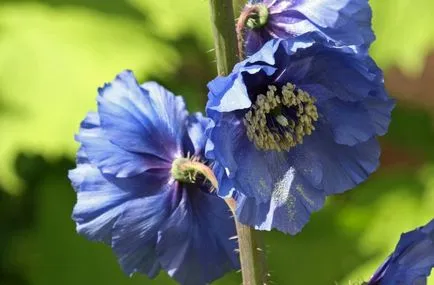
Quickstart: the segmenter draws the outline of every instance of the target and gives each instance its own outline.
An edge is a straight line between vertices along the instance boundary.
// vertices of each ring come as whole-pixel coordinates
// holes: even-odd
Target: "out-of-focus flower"
[[[418,228],[402,235],[394,251],[386,260],[374,274],[369,282],[364,284],[373,285],[423,285],[427,284],[427,277],[429,276],[434,265],[434,220],[423,227]]]
[[[162,269],[181,284],[192,285],[204,285],[239,267],[235,251],[236,243],[229,238],[235,235],[235,226],[229,209],[223,200],[210,192],[211,186],[204,178],[214,179],[208,168],[203,162],[203,153],[205,138],[203,134],[207,120],[200,113],[188,116],[183,99],[174,95],[157,84],[152,82],[139,85],[131,72],[126,71],[118,75],[116,79],[99,90],[98,103],[98,112],[89,114],[82,123],[80,131],[76,138],[81,144],[78,154],[77,167],[68,174],[77,193],[77,203],[72,214],[77,226],[77,231],[92,240],[105,242],[112,247],[124,271],[130,275],[136,272],[145,274],[152,278]]]
[[[211,159],[216,160],[222,169],[218,174],[220,196],[237,196],[237,214],[239,221],[262,230],[278,229],[295,235],[309,221],[310,213],[321,208],[327,195],[343,192],[364,181],[378,166],[380,151],[376,137],[386,133],[394,103],[385,91],[382,72],[366,53],[358,53],[356,48],[337,46],[317,33],[308,33],[293,39],[269,41],[261,50],[234,67],[233,72],[226,77],[219,77],[209,83],[209,98],[206,111],[212,120],[207,130],[208,140],[206,155]]]
[[[372,15],[368,0],[250,0],[242,12],[238,24],[239,32],[247,28],[245,39],[245,46],[247,54],[249,55],[257,51],[269,40],[273,38],[288,39],[309,32],[316,31],[340,45],[357,45],[367,50],[370,44],[374,41],[375,37],[371,27],[371,21]]]

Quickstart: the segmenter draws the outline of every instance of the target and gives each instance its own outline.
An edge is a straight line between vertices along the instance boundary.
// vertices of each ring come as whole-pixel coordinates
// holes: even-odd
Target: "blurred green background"
[[[40,0],[0,0],[0,285],[97,284],[116,285],[151,284],[176,284],[163,274],[153,282],[140,275],[131,279],[123,275],[110,249],[100,244],[90,243],[75,233],[75,226],[70,217],[75,195],[66,177],[67,170],[73,168],[74,154],[77,148],[73,136],[86,112],[95,108],[96,88],[109,81],[122,69],[133,69],[141,81],[156,80],[175,92],[185,96],[191,111],[203,110],[206,98],[206,83],[215,76],[213,45],[210,30],[208,4],[206,0]],[[371,0],[374,12],[374,28],[378,39],[370,51],[386,74],[386,84],[390,92],[398,101],[389,134],[381,140],[383,146],[382,165],[379,171],[358,188],[328,200],[326,208],[314,214],[303,232],[295,237],[273,232],[265,234],[272,284],[347,284],[351,281],[366,280],[394,247],[401,233],[426,223],[434,216],[434,52],[434,26],[433,22],[434,4],[433,0]],[[241,284],[240,273],[234,273],[215,283],[234,285]],[[239,8],[242,1],[237,1],[235,8]]]

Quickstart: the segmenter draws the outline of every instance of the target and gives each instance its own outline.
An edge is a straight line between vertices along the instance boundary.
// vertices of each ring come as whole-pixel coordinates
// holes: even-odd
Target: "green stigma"
[[[277,87],[272,85],[269,86],[266,95],[261,94],[257,96],[256,102],[246,114],[244,118],[244,123],[247,129],[247,135],[250,141],[252,141],[258,149],[263,150],[288,151],[298,144],[302,144],[304,136],[311,135],[315,128],[314,124],[318,119],[318,113],[315,104],[315,99],[305,91],[298,89],[293,85],[289,83],[281,88],[280,94]]]
[[[209,180],[214,188],[218,188],[218,183],[216,178],[212,170],[208,166],[201,162],[196,158],[186,158],[182,157],[174,160],[172,164],[171,173],[172,177],[176,180],[183,183],[191,184],[195,184],[199,175],[203,176],[205,179]]]
[[[250,7],[249,6],[248,13],[249,13],[246,20],[246,26],[251,29],[261,28],[267,24],[269,15],[268,7],[266,5],[262,4],[257,4]]]

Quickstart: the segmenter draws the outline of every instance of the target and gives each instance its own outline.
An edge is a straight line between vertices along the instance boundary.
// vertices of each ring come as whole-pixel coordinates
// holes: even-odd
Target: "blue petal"
[[[103,173],[114,175],[117,177],[130,177],[135,176],[151,169],[170,169],[170,163],[152,155],[142,154],[127,151],[112,143],[106,138],[105,133],[100,127],[98,114],[94,113],[89,113],[82,123],[80,131],[76,137],[78,141],[82,143],[83,148],[92,164],[96,165]]]
[[[260,53],[256,53],[249,56],[241,63],[237,64],[234,69],[235,70],[239,69],[239,71],[243,71],[243,66],[249,65],[253,65],[258,62],[262,63],[267,65],[274,66],[276,62],[274,55],[279,45],[278,44],[279,40],[271,40],[269,41],[265,41],[264,47],[264,51]],[[267,74],[271,75],[273,73],[271,69]]]
[[[223,199],[203,192],[194,187],[190,189],[184,188],[180,194],[180,202],[160,231],[157,249],[162,267],[176,280],[181,284],[190,285],[203,285],[221,277],[227,272],[239,268],[238,258],[235,253],[236,241],[228,239],[236,234],[234,223],[229,209]]]
[[[384,285],[407,284],[426,284],[429,275],[434,265],[434,220],[433,220],[425,226],[414,230],[410,232],[403,234],[394,252],[389,256],[384,264],[378,269],[369,282],[368,285],[380,284]]]
[[[288,180],[287,175],[289,170],[296,162],[296,157],[297,153],[293,152],[289,153],[272,151],[262,151],[257,149],[251,141],[247,138],[244,124],[232,114],[220,114],[220,118],[214,127],[210,130],[209,135],[210,141],[214,143],[214,149],[207,145],[206,155],[209,157],[216,157],[220,166],[224,169],[224,173],[228,178],[233,179],[233,185],[227,184],[226,180],[222,180],[218,183],[224,185],[221,195],[224,197],[230,193],[233,186],[238,191],[249,197],[254,197],[260,203],[264,203],[269,202],[273,192],[278,190],[280,184]],[[303,169],[301,173],[314,180],[314,176],[321,176],[321,172],[309,166],[309,171],[305,174]],[[321,182],[321,177],[316,177],[317,183]],[[221,178],[222,176],[221,172],[217,172]]]
[[[332,134],[325,126],[321,126],[310,136],[305,137],[305,142],[289,152],[261,151],[256,149],[246,136],[243,123],[236,124],[234,119],[221,119],[211,131],[210,140],[217,142],[219,147],[210,150],[214,156],[218,157],[218,161],[225,170],[226,176],[234,180],[236,190],[249,197],[253,197],[260,203],[269,202],[273,194],[284,181],[288,171],[293,167],[308,180],[310,184],[319,189],[323,189],[327,194],[340,193],[353,187],[365,180],[378,166],[379,160],[379,145],[374,137],[367,141],[353,146],[341,145],[336,143]],[[230,118],[230,114],[225,114],[224,118]]]
[[[375,129],[376,134],[381,136],[386,134],[391,120],[391,112],[395,106],[395,102],[393,99],[389,98],[385,100],[379,100],[376,98],[368,98],[363,101],[363,104],[370,115],[370,119]]]
[[[332,1],[316,0],[310,0],[308,1],[301,1],[292,8],[293,10],[301,13],[315,26],[307,27],[304,22],[302,26],[296,22],[292,27],[297,34],[305,33],[311,30],[320,30],[328,37],[344,45],[365,45],[367,48],[375,39],[371,26],[372,13],[369,4],[367,0],[336,0]]]
[[[213,171],[217,179],[219,185],[217,191],[217,195],[225,199],[233,198],[235,194],[235,187],[234,182],[232,179],[228,179],[227,174],[226,176],[225,170],[218,162],[214,161],[213,166]]]
[[[358,143],[366,141],[371,138],[378,135],[384,135],[387,131],[391,118],[391,113],[395,105],[394,100],[390,99],[384,100],[374,97],[369,97],[364,100],[359,102],[346,102],[335,99],[329,100],[317,105],[322,118],[330,127],[334,135],[336,143],[343,144],[352,146]]]
[[[240,69],[240,73],[234,73],[226,77],[218,77],[209,83],[207,84],[210,91],[208,95],[209,100],[207,104],[207,109],[208,109],[220,112],[230,112],[239,109],[249,108],[252,104],[244,81],[243,74],[254,74],[259,73],[269,75],[273,74],[275,72],[275,68],[268,66],[251,65],[253,66],[247,66]],[[263,56],[267,58],[267,55]]]
[[[333,99],[322,103],[318,106],[320,114],[330,127],[333,133],[335,141],[340,144],[343,144],[353,146],[359,143],[364,142],[377,135],[376,129],[371,122],[371,117],[369,112],[361,102],[345,102],[337,99]]]
[[[297,69],[296,66],[304,66],[304,73],[285,72],[287,73],[278,80],[283,83],[291,82],[299,86],[315,84],[323,86],[329,93],[342,100],[347,101],[358,101],[364,99],[369,95],[380,94],[377,96],[387,96],[384,90],[382,72],[368,56],[358,53],[353,49],[345,47],[338,48],[317,35],[313,34],[308,34],[300,37],[307,44],[311,41],[309,46],[296,49],[293,43],[296,40],[281,41],[281,47],[275,55],[278,59],[279,66],[278,70],[282,70]],[[302,65],[298,64],[302,60]],[[320,97],[325,95],[318,94]]]
[[[256,51],[260,50],[262,46],[263,46],[271,39],[271,35],[269,35],[266,31],[260,30],[262,31],[248,32],[246,33],[245,40],[245,50],[248,56],[249,55],[253,55],[257,54]]]
[[[187,118],[187,133],[184,137],[184,152],[188,152],[192,155],[199,155],[203,154],[205,147],[206,141],[205,130],[210,121],[209,119],[205,117],[200,113],[196,113],[191,115]]]
[[[71,181],[74,188],[77,192],[77,203],[74,208],[73,213],[73,218],[77,224],[77,231],[81,234],[92,240],[110,243],[112,236],[112,226],[124,209],[124,203],[133,196],[131,193],[122,190],[107,181],[102,175],[98,169],[88,164],[79,164],[76,168],[70,171],[68,176]]]
[[[273,192],[270,201],[258,204],[254,198],[250,198],[238,192],[236,200],[237,204],[236,212],[238,220],[242,223],[252,226],[259,230],[266,230],[277,229],[283,232],[294,235],[301,231],[304,226],[309,220],[312,212],[317,211],[323,207],[325,199],[325,193],[321,190],[314,187],[309,183],[304,176],[297,173],[294,168],[290,168]]]
[[[263,28],[248,31],[246,41],[246,50],[249,55],[254,54],[265,42],[271,38],[277,38],[286,39],[291,38],[311,32],[317,32],[341,45],[357,45],[362,52],[366,53],[368,48],[375,38],[371,26],[372,13],[369,4],[367,0],[340,0],[328,1],[320,0],[298,1],[250,1],[251,4],[262,2],[269,7],[269,17],[267,25]]]
[[[139,86],[132,73],[127,71],[118,75],[114,81],[106,85],[99,90],[100,95],[98,98],[98,110],[101,120],[101,126],[108,140],[112,143],[130,152],[143,153],[154,155],[171,162],[176,157],[180,156],[181,152],[180,148],[182,136],[184,129],[184,124],[187,114],[184,102],[181,97],[176,97],[171,93],[155,83],[149,83]]]
[[[146,197],[137,197],[128,201],[124,205],[124,210],[113,226],[113,232],[112,247],[116,254],[123,269],[127,274],[131,275],[137,272],[146,274],[150,277],[154,277],[158,272],[160,265],[157,259],[156,250],[155,252],[158,236],[158,231],[165,221],[170,216],[171,206],[171,194],[173,189],[168,185],[154,196]]]
[[[293,83],[302,89],[306,88],[319,101],[335,97],[345,101],[353,102],[372,97],[389,100],[384,87],[383,74],[372,59],[365,53],[361,53],[353,47],[338,47],[332,42],[327,41],[324,37],[316,33],[308,33],[293,39],[276,41],[270,41],[252,57],[261,58],[265,55],[274,54],[274,61],[270,60],[266,65],[260,60],[249,59],[245,61],[227,77],[221,80],[226,86],[230,86],[235,79],[247,85],[247,88],[238,88],[237,92],[244,92],[248,90],[261,90],[274,83],[282,84]],[[268,69],[270,64],[277,69],[272,73],[267,73],[271,78],[263,80],[260,76],[263,72],[257,70],[257,66]],[[211,93],[215,96],[210,98],[213,102],[217,102],[227,95],[224,88],[220,93],[212,91],[213,81],[209,85]],[[246,108],[246,104],[240,104],[238,108],[220,109],[212,107],[217,103],[207,105],[207,109],[228,112],[233,110]],[[251,67],[255,66],[254,72],[249,74],[241,72],[245,66]],[[230,95],[231,102],[236,102],[236,95]],[[259,82],[259,88],[255,88],[249,85]],[[254,77],[250,82],[245,81],[247,77]],[[238,78],[242,75],[243,79]]]
[[[218,126],[214,127],[210,140],[218,140],[220,147],[214,149],[215,156],[219,158],[219,163],[225,168],[225,172],[228,177],[235,179],[236,189],[247,196],[256,198],[258,202],[268,202],[276,186],[281,182],[290,166],[288,160],[288,153],[278,152],[268,152],[257,150],[254,145],[250,142],[245,134],[245,127],[240,121],[232,120],[220,120]]]
[[[216,117],[212,118],[218,123],[211,122],[207,130],[208,140],[205,153],[207,158],[214,159],[218,158],[218,163],[225,169],[226,173],[229,177],[234,177],[238,167],[237,163],[234,156],[241,144],[245,139],[245,129],[243,123],[232,114],[221,114],[210,112],[215,116],[217,116],[222,119],[216,120]]]
[[[173,138],[173,141],[170,141],[166,147],[170,146],[176,142],[176,146],[180,145],[185,129],[184,125],[188,115],[183,97],[181,96],[174,96],[172,92],[169,91],[157,83],[155,82],[147,82],[141,85],[141,87],[149,92],[153,109],[158,116],[157,123],[160,123],[158,133],[161,133],[161,137],[164,138],[165,143],[169,138]],[[170,147],[169,151],[174,151]]]
[[[76,163],[79,164],[90,163],[87,155],[83,146],[81,145],[78,150],[76,156]]]
[[[372,138],[364,142],[353,146],[341,145],[336,143],[330,130],[324,125],[319,125],[312,135],[305,137],[304,143],[297,148],[299,158],[296,162],[296,165],[301,162],[306,165],[315,166],[319,169],[321,169],[321,173],[316,173],[311,181],[315,186],[323,189],[328,195],[343,192],[354,187],[364,181],[370,174],[376,170],[379,164],[380,149],[376,138]],[[319,176],[321,181],[318,186]]]

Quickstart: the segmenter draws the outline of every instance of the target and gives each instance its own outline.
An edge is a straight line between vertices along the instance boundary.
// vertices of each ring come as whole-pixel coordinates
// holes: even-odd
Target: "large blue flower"
[[[82,123],[77,139],[81,144],[78,154],[77,167],[68,174],[77,193],[77,203],[72,214],[77,226],[77,231],[92,240],[105,242],[113,248],[124,271],[129,275],[139,272],[155,278],[161,268],[181,284],[194,285],[203,285],[238,267],[237,257],[235,253],[236,243],[229,238],[236,234],[230,211],[223,200],[210,192],[210,186],[199,177],[186,183],[172,178],[173,162],[184,157],[193,157],[193,163],[202,158],[205,141],[204,131],[207,120],[200,113],[188,116],[183,99],[174,95],[154,82],[138,85],[132,73],[127,71],[118,75],[116,79],[99,90],[97,113],[89,113]]]
[[[240,21],[245,21],[247,25],[252,27],[246,31],[246,50],[249,55],[255,52],[264,44],[269,40],[273,38],[288,39],[309,32],[316,31],[321,33],[326,37],[335,41],[339,44],[348,45],[357,45],[366,49],[372,43],[375,38],[371,26],[371,21],[372,15],[368,0],[250,0],[241,15]]]
[[[206,154],[210,159],[216,160],[223,170],[218,173],[221,196],[235,195],[238,200],[237,213],[240,221],[262,230],[274,228],[293,234],[297,233],[309,220],[310,213],[321,208],[327,195],[343,192],[364,181],[378,166],[380,152],[376,137],[386,133],[394,104],[385,91],[382,72],[367,54],[357,52],[357,48],[337,46],[317,33],[309,33],[293,39],[269,41],[260,51],[235,66],[233,71],[228,77],[219,77],[209,83],[209,99],[206,110],[212,121],[207,130],[209,138]]]
[[[394,251],[386,260],[374,274],[371,279],[366,285],[423,285],[427,284],[427,279],[434,265],[434,220],[423,227],[418,228],[410,232],[403,234]]]

